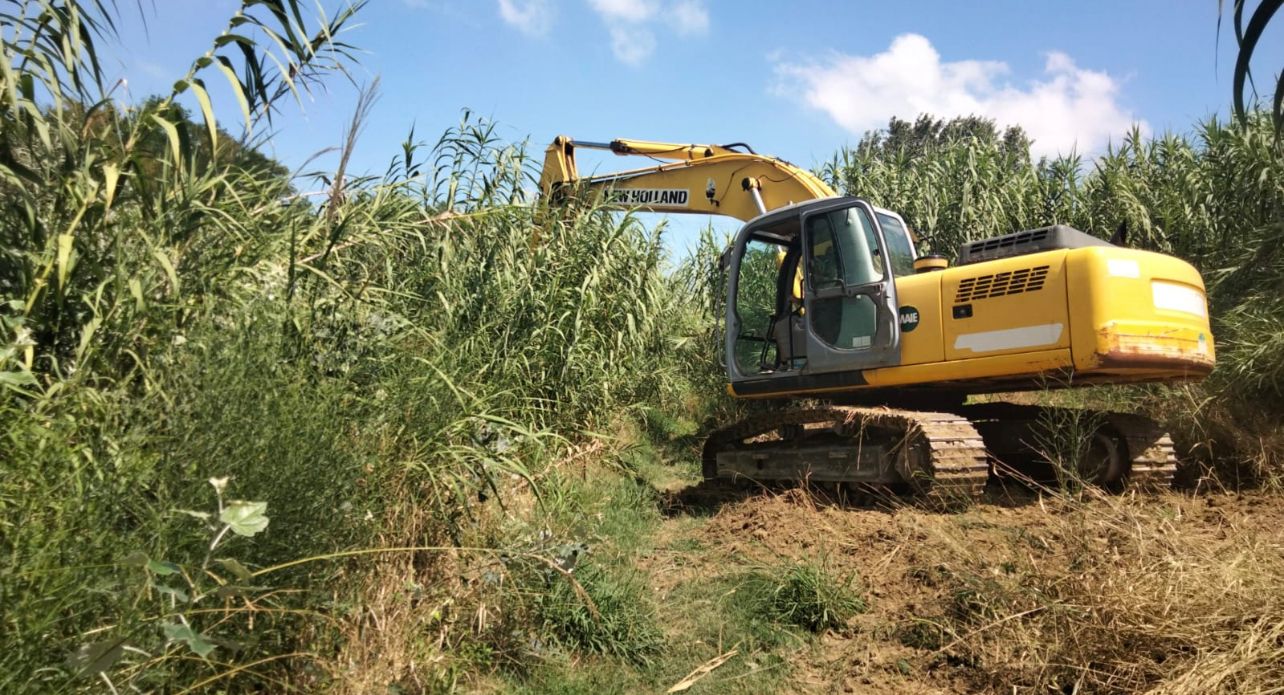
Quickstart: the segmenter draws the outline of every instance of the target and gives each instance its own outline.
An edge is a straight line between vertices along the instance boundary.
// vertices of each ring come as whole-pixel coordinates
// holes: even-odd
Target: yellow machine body
[[[1155,253],[1124,248],[1094,247],[1038,253],[895,278],[899,306],[918,309],[918,322],[914,330],[901,333],[901,365],[863,370],[864,384],[738,395],[733,384],[727,387],[731,395],[744,398],[803,397],[830,393],[927,385],[972,393],[1055,387],[1064,383],[1085,384],[1175,381],[1203,377],[1213,368],[1215,356],[1202,279],[1193,267],[1178,259]],[[956,318],[953,307],[969,307],[968,316]]]
[[[850,394],[947,391],[957,394],[1053,388],[1071,385],[1173,381],[1204,377],[1213,368],[1215,356],[1203,281],[1193,266],[1170,256],[1109,245],[1070,229],[1084,245],[979,260],[950,268],[942,257],[919,258],[913,250],[914,234],[897,215],[854,198],[841,198],[818,177],[782,160],[753,153],[746,145],[687,145],[630,140],[590,143],[559,136],[548,148],[539,185],[548,200],[569,188],[596,192],[607,205],[658,212],[726,215],[747,221],[730,253],[731,289],[727,322],[729,356],[736,352],[737,332],[744,332],[735,289],[750,237],[773,236],[778,307],[793,307],[789,317],[775,310],[768,335],[785,322],[793,326],[792,338],[818,347],[804,303],[806,269],[821,247],[801,251],[804,221],[825,211],[860,207],[868,217],[883,218],[868,234],[873,254],[861,260],[886,268],[871,287],[843,289],[847,297],[867,295],[878,312],[874,341],[883,340],[886,355],[871,359],[874,352],[820,345],[823,360],[777,348],[775,364],[747,372],[730,356],[728,393],[739,398],[783,398]],[[656,159],[656,166],[581,178],[573,157],[577,147]],[[897,247],[909,255],[893,274],[889,256]],[[766,345],[781,338],[749,336]],[[793,266],[785,266],[786,249],[794,254]]]

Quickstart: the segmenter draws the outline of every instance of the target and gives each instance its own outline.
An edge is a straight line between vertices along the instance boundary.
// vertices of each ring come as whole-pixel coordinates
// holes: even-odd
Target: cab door
[[[885,241],[873,208],[862,200],[848,198],[813,208],[804,213],[802,220],[806,283],[805,300],[808,340],[808,361],[806,371],[813,373],[859,370],[900,364],[900,334],[894,278]]]

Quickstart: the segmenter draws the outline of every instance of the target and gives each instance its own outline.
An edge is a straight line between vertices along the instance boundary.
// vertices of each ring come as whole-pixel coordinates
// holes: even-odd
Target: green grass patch
[[[749,574],[741,580],[737,593],[748,608],[758,615],[775,623],[802,628],[813,633],[844,628],[851,617],[866,611],[867,606],[852,575],[836,575],[818,563],[806,562],[799,564],[791,564]]]
[[[649,597],[644,577],[628,570],[589,564],[574,571],[574,577],[585,594],[580,593],[572,583],[561,577],[553,577],[549,589],[538,596],[537,609],[543,633],[550,641],[562,647],[594,654],[614,656],[636,664],[645,664],[661,649],[663,642],[662,634],[657,624],[655,609]]]

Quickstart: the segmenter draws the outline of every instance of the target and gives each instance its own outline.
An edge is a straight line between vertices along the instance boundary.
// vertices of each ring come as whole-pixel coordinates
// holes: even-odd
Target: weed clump
[[[867,610],[867,605],[859,592],[853,575],[836,576],[821,564],[808,562],[755,573],[748,576],[738,592],[753,612],[775,623],[799,627],[814,633],[844,628],[851,617]]]
[[[575,572],[574,579],[583,591],[582,595],[575,585],[561,577],[550,577],[551,586],[537,594],[536,612],[541,623],[543,635],[553,643],[565,648],[616,657],[638,664],[644,664],[663,646],[663,636],[657,624],[654,607],[648,600],[645,584],[639,576],[622,570],[609,569],[598,564],[587,564]]]

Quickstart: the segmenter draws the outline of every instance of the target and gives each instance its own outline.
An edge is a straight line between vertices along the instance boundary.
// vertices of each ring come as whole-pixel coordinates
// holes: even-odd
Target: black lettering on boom
[[[690,198],[689,190],[684,189],[621,189],[610,192],[609,201],[619,204],[628,205],[657,206],[688,207]]]

